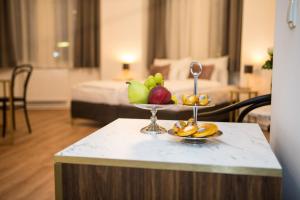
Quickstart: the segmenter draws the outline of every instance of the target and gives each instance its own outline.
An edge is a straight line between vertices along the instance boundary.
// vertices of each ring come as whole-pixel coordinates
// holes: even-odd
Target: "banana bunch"
[[[174,124],[173,129],[174,133],[179,136],[182,137],[192,137],[199,138],[208,137],[215,134],[218,130],[218,128],[216,124],[212,123],[202,123],[202,124],[198,126],[195,122],[193,118],[192,118],[188,120],[187,123],[184,121],[179,121]]]
[[[182,98],[182,103],[185,105],[192,106],[197,105],[204,106],[208,105],[209,101],[208,95],[204,94],[200,95],[183,95]]]

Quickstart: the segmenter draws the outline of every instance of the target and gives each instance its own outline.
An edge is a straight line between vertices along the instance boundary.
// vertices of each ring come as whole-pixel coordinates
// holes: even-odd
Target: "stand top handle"
[[[197,95],[198,87],[198,79],[202,71],[202,64],[198,62],[194,61],[192,63],[191,61],[190,67],[190,71],[194,78],[194,93],[195,97]]]
[[[202,64],[198,62],[194,61],[192,63],[191,61],[190,67],[190,71],[193,76],[198,78],[202,71]]]

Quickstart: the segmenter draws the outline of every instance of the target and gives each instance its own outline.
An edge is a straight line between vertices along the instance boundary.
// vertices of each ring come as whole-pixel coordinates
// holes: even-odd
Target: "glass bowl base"
[[[157,125],[152,125],[152,124],[150,125],[145,127],[140,130],[141,133],[146,134],[160,134],[167,133],[167,130],[164,128],[156,124]]]

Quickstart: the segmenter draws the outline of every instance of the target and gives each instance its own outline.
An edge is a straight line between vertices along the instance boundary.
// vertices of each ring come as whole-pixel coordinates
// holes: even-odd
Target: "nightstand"
[[[250,89],[252,88],[246,88],[238,87],[236,88],[231,90],[230,93],[230,99],[231,103],[241,102],[240,101],[242,96],[247,96],[247,98],[250,98],[258,96],[258,91],[254,90]],[[230,121],[236,121],[238,116],[239,116],[239,110],[238,110],[231,112],[230,117]]]

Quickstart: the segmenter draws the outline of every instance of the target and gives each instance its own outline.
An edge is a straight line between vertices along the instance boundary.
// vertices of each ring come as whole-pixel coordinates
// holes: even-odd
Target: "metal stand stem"
[[[198,109],[195,105],[193,108],[193,117],[195,122],[197,123],[197,121]]]
[[[151,113],[152,115],[150,119],[151,120],[151,124],[150,125],[152,129],[152,131],[154,131],[158,129],[159,129],[159,127],[156,122],[157,122],[157,115],[156,117],[157,110],[153,108],[152,107]]]
[[[194,78],[194,95],[197,96],[198,90],[198,80],[200,73],[201,75],[202,69],[202,65],[200,63],[196,62],[192,62],[190,65],[190,71]],[[193,116],[195,123],[197,123],[198,107],[195,105],[193,108]],[[198,66],[198,71],[194,71],[194,66]]]
[[[150,118],[151,123],[147,126],[141,129],[141,133],[148,134],[159,134],[166,133],[167,131],[166,129],[162,127],[157,124],[157,115],[156,117],[157,110],[154,106],[151,110],[151,114],[152,114]]]

